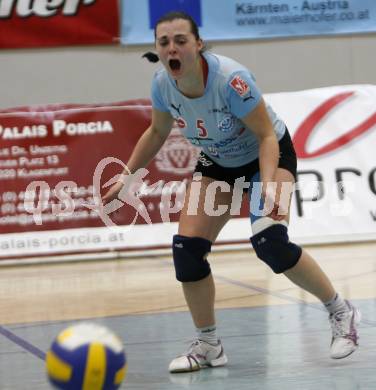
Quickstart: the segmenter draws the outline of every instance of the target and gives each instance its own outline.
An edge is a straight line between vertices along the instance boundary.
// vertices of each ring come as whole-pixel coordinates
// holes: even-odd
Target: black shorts
[[[245,165],[237,167],[223,167],[216,163],[208,156],[205,153],[201,152],[199,156],[195,171],[200,173],[204,176],[212,178],[219,181],[224,181],[233,186],[237,178],[243,177],[247,180],[249,180],[260,170],[259,165],[259,159],[254,160]],[[293,144],[288,130],[286,129],[285,133],[279,142],[280,155],[279,160],[278,167],[286,169],[293,175],[296,181],[297,163],[297,159]]]

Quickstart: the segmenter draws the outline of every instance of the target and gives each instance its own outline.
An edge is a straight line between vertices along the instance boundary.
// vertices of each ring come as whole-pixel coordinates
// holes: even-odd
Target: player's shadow
[[[212,368],[202,369],[198,371],[186,373],[180,373],[170,374],[169,377],[171,383],[181,385],[188,388],[191,384],[203,382],[210,381],[211,383],[216,380],[222,381],[223,379],[227,378],[229,374],[229,369],[222,367],[218,367],[216,368]]]

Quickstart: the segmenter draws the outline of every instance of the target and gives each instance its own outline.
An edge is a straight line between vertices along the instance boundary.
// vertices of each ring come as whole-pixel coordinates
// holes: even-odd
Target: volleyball
[[[118,389],[125,377],[127,370],[127,364],[125,352],[121,339],[109,329],[103,326],[91,323],[81,323],[72,326],[64,330],[56,337],[46,355],[46,368],[48,377],[53,386],[59,389],[70,390],[113,390]]]

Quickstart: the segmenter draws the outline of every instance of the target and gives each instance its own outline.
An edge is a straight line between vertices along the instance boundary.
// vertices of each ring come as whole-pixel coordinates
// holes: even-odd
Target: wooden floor
[[[306,247],[330,277],[335,287],[344,297],[352,300],[362,311],[361,348],[350,357],[339,362],[328,359],[330,336],[327,314],[315,298],[298,288],[282,275],[275,275],[261,262],[257,260],[253,251],[224,252],[212,253],[210,260],[217,287],[216,305],[219,331],[230,359],[229,366],[220,369],[204,370],[194,374],[170,375],[167,371],[168,362],[185,347],[182,341],[193,335],[193,326],[184,301],[180,286],[175,279],[171,257],[167,256],[110,261],[0,267],[0,390],[44,390],[49,388],[44,371],[44,357],[52,339],[69,323],[85,319],[102,323],[116,331],[124,341],[129,359],[129,371],[124,388],[131,390],[173,390],[193,387],[197,390],[244,390],[329,390],[376,389],[376,376],[374,369],[376,338],[376,242]]]
[[[0,300],[1,324],[27,323],[39,321],[73,320],[94,317],[180,311],[186,309],[180,286],[175,280],[171,257],[146,258],[142,259],[76,263],[0,268]],[[284,276],[274,274],[261,262],[255,256],[253,250],[248,251],[213,253],[210,260],[217,287],[216,308],[250,307],[292,303],[294,299],[306,302],[316,302],[315,298],[294,285]],[[307,247],[308,251],[313,255],[344,297],[354,299],[376,299],[376,243],[364,243]],[[254,287],[245,289],[242,283]]]

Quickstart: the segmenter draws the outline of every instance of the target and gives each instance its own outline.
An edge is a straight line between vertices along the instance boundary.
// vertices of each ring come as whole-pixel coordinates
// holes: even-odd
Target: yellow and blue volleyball
[[[62,331],[53,342],[46,356],[46,367],[49,380],[57,389],[72,390],[114,390],[119,388],[126,375],[127,369],[127,362],[122,340],[106,327],[91,323],[82,323],[70,327]]]

